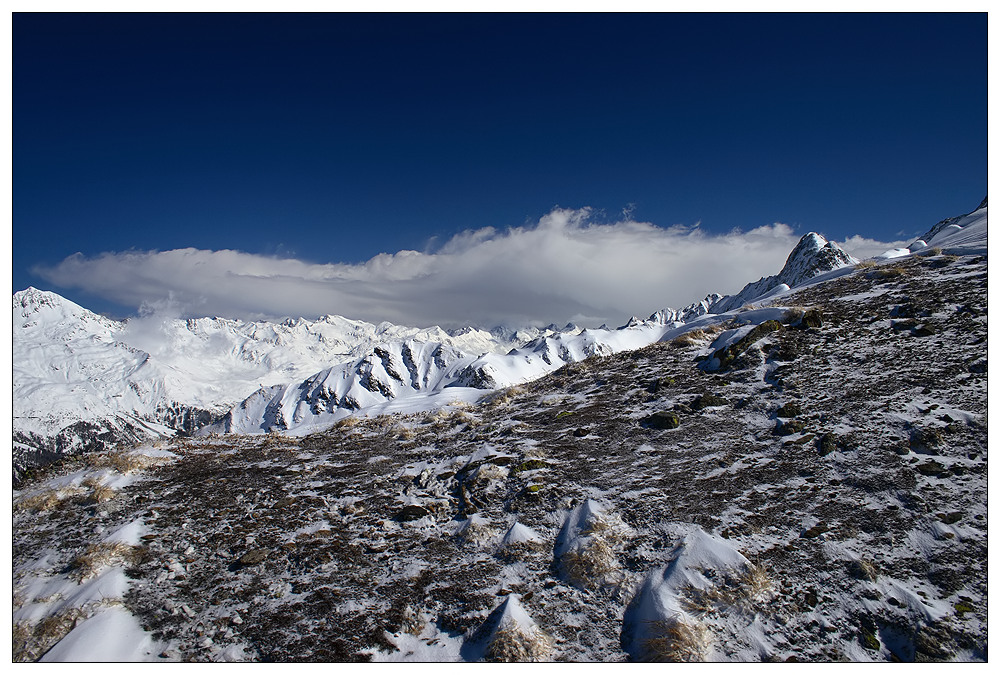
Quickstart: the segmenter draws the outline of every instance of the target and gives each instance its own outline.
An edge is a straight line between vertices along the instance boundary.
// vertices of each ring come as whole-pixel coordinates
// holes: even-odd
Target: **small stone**
[[[256,549],[246,553],[237,561],[239,565],[244,566],[256,565],[264,561],[268,555],[268,551],[264,549]]]
[[[691,404],[691,409],[697,411],[711,407],[719,407],[729,405],[730,402],[725,398],[709,393],[697,397]]]
[[[793,418],[802,414],[801,406],[794,402],[788,402],[776,410],[776,416],[783,418]]]
[[[924,476],[938,476],[940,477],[947,472],[944,466],[934,460],[929,461],[916,466],[916,470]]]
[[[938,519],[943,523],[949,525],[954,524],[961,520],[963,516],[962,512],[952,512],[948,513],[941,513],[937,514]]]
[[[815,538],[824,533],[829,531],[829,528],[826,523],[821,521],[814,526],[804,531],[800,536],[803,538]]]
[[[404,507],[399,511],[396,514],[395,518],[402,522],[406,522],[418,520],[429,515],[429,511],[425,508],[418,505],[412,504]]]
[[[774,433],[777,435],[785,436],[803,432],[805,429],[805,423],[801,421],[793,419],[785,421],[779,419],[775,426]]]

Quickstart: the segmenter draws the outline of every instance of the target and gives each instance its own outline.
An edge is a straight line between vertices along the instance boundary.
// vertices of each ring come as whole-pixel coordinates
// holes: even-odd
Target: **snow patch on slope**
[[[921,252],[929,248],[941,248],[943,253],[957,255],[983,255],[987,253],[987,220],[988,210],[987,199],[984,199],[977,209],[967,214],[942,220],[936,224],[926,233],[905,248],[892,249],[875,258],[880,259],[890,259]]]

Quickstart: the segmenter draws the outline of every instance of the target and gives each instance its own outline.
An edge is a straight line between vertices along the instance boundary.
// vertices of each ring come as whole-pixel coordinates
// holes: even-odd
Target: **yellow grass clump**
[[[51,510],[59,506],[67,499],[81,494],[83,490],[76,487],[58,488],[53,488],[34,493],[18,500],[14,505],[18,510],[29,510],[39,512]]]
[[[133,564],[139,559],[143,552],[142,548],[121,542],[102,542],[91,545],[79,556],[75,559],[73,565],[75,573],[80,579],[86,579],[94,575],[103,568],[117,562],[122,562],[129,565]]]
[[[17,662],[34,662],[69,633],[86,616],[79,608],[71,608],[62,612],[47,617],[37,623],[21,622],[13,625],[13,644],[12,661]]]
[[[704,661],[708,655],[711,645],[711,633],[705,625],[698,621],[675,616],[667,620],[649,622],[651,636],[643,641],[643,660],[651,662],[697,662]]]
[[[494,635],[485,653],[487,660],[495,662],[513,663],[546,661],[550,655],[552,650],[552,640],[539,629],[535,628],[529,632],[525,632],[516,627],[506,629],[500,629]]]
[[[110,468],[122,474],[127,474],[149,468],[166,462],[168,458],[160,457],[153,457],[130,451],[113,451],[109,452],[99,453],[85,456],[87,463],[93,468]]]

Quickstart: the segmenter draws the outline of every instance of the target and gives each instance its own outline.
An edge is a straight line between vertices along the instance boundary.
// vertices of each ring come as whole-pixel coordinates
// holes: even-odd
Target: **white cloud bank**
[[[676,226],[665,228],[630,220],[609,224],[592,223],[590,210],[555,209],[533,226],[500,231],[490,228],[461,232],[435,252],[404,251],[379,255],[361,264],[318,264],[228,250],[211,251],[189,248],[164,251],[109,252],[90,258],[77,253],[52,267],[37,267],[34,271],[53,285],[78,288],[128,307],[165,301],[182,305],[187,316],[219,316],[244,318],[315,317],[331,313],[374,322],[386,321],[411,326],[441,325],[445,327],[541,324],[572,322],[587,326],[622,324],[632,314],[647,315],[663,307],[682,307],[713,293],[734,293],[748,282],[778,272],[799,238],[788,225],[776,224],[722,234],[709,234],[695,227]],[[868,257],[898,245],[853,237],[843,245],[857,257]]]

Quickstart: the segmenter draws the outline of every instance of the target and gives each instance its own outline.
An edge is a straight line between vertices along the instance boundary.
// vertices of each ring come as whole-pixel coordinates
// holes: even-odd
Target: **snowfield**
[[[199,437],[162,437],[132,448],[69,455],[24,477],[13,494],[14,659],[20,661],[593,661],[987,661],[987,306],[986,203],[970,215],[942,222],[906,253],[857,264],[816,236],[806,235],[780,274],[747,285],[737,300],[716,297],[619,328],[539,334],[509,349],[473,354],[446,340],[404,335],[372,342],[346,360],[255,387]],[[73,373],[56,387],[40,360],[22,368],[50,398],[89,377],[126,382],[146,359],[117,339],[121,326],[38,293],[21,296],[23,330],[66,340],[74,354],[47,346],[54,364]],[[80,358],[84,343],[114,358]],[[100,402],[100,388],[79,399]]]

